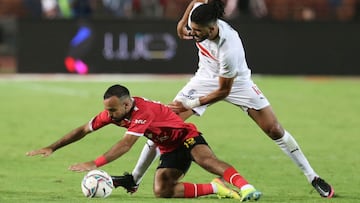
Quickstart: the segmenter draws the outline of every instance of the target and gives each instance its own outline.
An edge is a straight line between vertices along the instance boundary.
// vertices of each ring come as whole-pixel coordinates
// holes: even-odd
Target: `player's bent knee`
[[[174,192],[173,187],[155,187],[154,189],[154,193],[155,197],[160,198],[169,198],[173,197]]]
[[[284,131],[280,124],[279,123],[275,123],[269,127],[266,131],[267,134],[273,139],[278,139],[282,137],[284,133]]]

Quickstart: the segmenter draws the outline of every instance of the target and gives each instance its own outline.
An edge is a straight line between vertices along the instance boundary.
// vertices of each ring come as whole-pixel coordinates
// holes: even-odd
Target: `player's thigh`
[[[194,77],[181,89],[175,97],[174,100],[178,100],[179,101],[185,99],[193,99],[198,98],[202,96],[207,95],[211,92],[214,91],[219,88],[218,80],[216,79],[199,79],[196,77]],[[209,105],[204,105],[197,107],[193,108],[194,113],[197,115],[202,115],[206,110]]]
[[[184,174],[181,170],[174,168],[158,168],[157,170],[156,168],[155,179],[155,185],[169,185],[173,184],[179,180]]]
[[[219,88],[219,83],[217,78],[211,79],[202,79],[197,77],[193,77],[177,94],[174,100],[179,97],[184,98],[191,99],[200,97],[208,94],[213,91],[214,91]]]
[[[279,123],[275,114],[271,107],[272,106],[268,106],[264,108],[259,110],[251,109],[248,110],[248,115],[256,122],[259,127],[273,139],[278,139],[283,135],[284,131],[280,123]]]
[[[267,99],[260,89],[251,81],[247,81],[249,82],[242,82],[244,83],[238,82],[234,83],[233,87],[230,93],[224,100],[239,107],[243,109],[242,110],[246,111],[249,109],[254,109],[259,110],[264,108],[270,105],[269,101]]]
[[[197,144],[191,148],[191,154],[195,162],[200,166],[209,172],[222,176],[225,170],[230,167],[230,165],[223,161],[218,159],[213,152],[210,147],[206,144]]]
[[[248,111],[248,115],[262,128],[266,128],[266,126],[270,126],[277,122],[277,118],[276,118],[275,114],[272,109],[271,106],[268,106],[264,108],[259,110],[253,109],[249,109]]]
[[[193,158],[196,163],[203,167],[207,167],[216,161],[216,159],[215,155],[208,145],[202,144],[196,144],[191,150],[191,154]]]

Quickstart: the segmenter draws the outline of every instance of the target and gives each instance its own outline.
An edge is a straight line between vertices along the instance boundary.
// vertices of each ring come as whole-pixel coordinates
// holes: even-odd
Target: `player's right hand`
[[[176,114],[180,114],[179,113],[187,111],[189,109],[186,109],[181,101],[174,101],[169,104],[167,106],[172,109],[172,112],[173,110]]]
[[[177,33],[179,38],[182,39],[189,40],[193,39],[193,36],[191,34],[191,30],[189,30],[186,26],[186,22],[187,24],[186,20],[185,22],[180,21],[177,26]]]
[[[46,157],[52,154],[53,152],[53,150],[49,148],[44,148],[40,149],[27,152],[26,155],[28,156],[43,155],[41,156]]]
[[[81,172],[93,170],[97,168],[97,167],[94,162],[95,161],[89,161],[87,162],[74,164],[69,167],[69,170],[77,172]]]
[[[179,30],[178,35],[180,39],[191,40],[195,38],[192,36],[192,35],[190,30],[189,30],[185,27],[180,31]]]

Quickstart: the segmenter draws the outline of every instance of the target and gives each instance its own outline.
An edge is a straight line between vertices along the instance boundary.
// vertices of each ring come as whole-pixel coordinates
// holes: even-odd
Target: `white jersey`
[[[196,73],[196,76],[206,78],[218,78],[216,77],[232,78],[236,76],[235,80],[240,80],[244,81],[249,80],[251,76],[251,72],[247,65],[243,45],[239,36],[238,32],[233,29],[229,24],[222,20],[218,19],[217,24],[219,28],[219,38],[216,40],[209,40],[207,39],[199,43],[197,41],[196,45],[200,51],[198,53],[199,57],[199,61],[198,66],[199,68]],[[190,13],[188,20],[188,25],[191,29],[191,22],[190,17],[194,9],[199,6],[203,4],[199,2],[195,3]]]
[[[238,33],[229,24],[222,20],[218,19],[217,24],[219,28],[219,37],[215,40],[209,40],[207,39],[201,42],[195,42],[199,50],[198,54],[199,58],[198,69],[194,76],[190,80],[178,93],[174,100],[181,101],[185,99],[193,99],[210,94],[212,92],[217,90],[219,86],[219,77],[230,78],[235,78],[230,93],[224,100],[225,101],[235,105],[246,111],[250,108],[258,110],[270,105],[265,96],[252,80],[251,77],[251,72],[247,65],[244,48]],[[208,104],[193,108],[193,110],[197,115],[202,115],[210,104]],[[202,3],[198,3],[194,5],[193,10],[198,6]],[[188,20],[188,26],[190,27],[190,17]],[[190,14],[191,17],[192,10]]]
[[[219,29],[219,37],[215,40],[209,40],[207,39],[201,42],[197,42],[196,45],[200,51],[198,52],[199,58],[199,62],[198,64],[199,68],[196,73],[197,76],[202,77],[211,78],[218,77],[231,78],[236,77],[235,80],[249,80],[250,78],[251,72],[247,65],[243,45],[240,38],[238,34],[229,24],[222,20],[218,20],[217,22]]]

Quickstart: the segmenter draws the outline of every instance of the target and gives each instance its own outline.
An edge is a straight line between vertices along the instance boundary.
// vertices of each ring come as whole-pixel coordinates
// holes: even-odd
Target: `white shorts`
[[[244,81],[237,81],[235,80],[233,84],[230,94],[223,100],[239,107],[244,111],[251,109],[259,110],[271,105],[267,99],[256,85],[252,80]],[[192,99],[200,97],[206,95],[215,90],[219,88],[219,83],[218,78],[209,79],[205,79],[194,76],[178,93],[174,100],[180,100],[184,97],[188,99]],[[197,115],[201,116],[206,110],[209,104],[201,106],[192,109]]]

